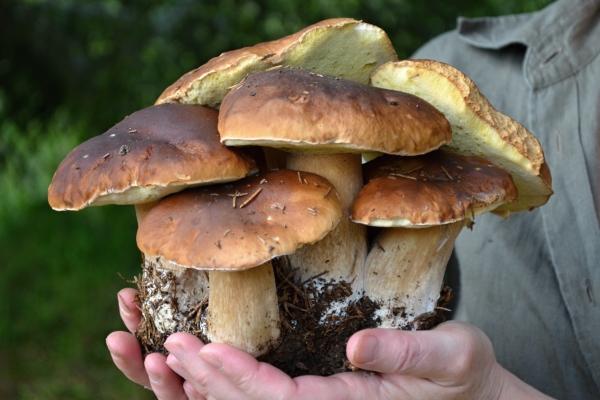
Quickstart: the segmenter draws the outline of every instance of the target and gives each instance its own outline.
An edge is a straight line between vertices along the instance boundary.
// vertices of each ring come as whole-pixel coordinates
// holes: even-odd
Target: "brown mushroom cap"
[[[106,132],[83,143],[70,152],[58,167],[48,191],[49,204],[56,210],[79,210],[89,205],[120,204],[138,204],[155,200],[188,187],[218,182],[226,182],[242,178],[255,170],[255,163],[236,149],[227,148],[220,143],[217,128],[217,111],[203,106],[167,104],[145,108],[132,114]]]
[[[378,66],[389,61],[396,61],[397,57],[393,47],[385,32],[378,27],[348,18],[336,18],[322,21],[305,28],[296,33],[280,39],[224,53],[196,69],[187,73],[165,90],[155,103],[175,102],[201,104],[217,107],[230,88],[249,75],[262,71],[277,65],[290,65],[323,73],[328,73],[367,83],[371,72]]]
[[[318,241],[335,228],[341,216],[341,211],[335,190],[327,180],[315,174],[281,169],[254,176],[229,184],[186,190],[163,199],[145,216],[138,229],[137,238],[138,248],[147,255],[156,256],[160,255],[181,266],[206,270],[243,270],[257,266],[277,256],[293,253],[301,245]]]
[[[219,117],[219,130],[222,142],[228,145],[259,145],[284,148],[293,151],[317,153],[359,153],[375,151],[400,155],[410,155],[423,154],[451,141],[450,125],[442,114],[429,104],[418,97],[400,92],[376,88],[356,82],[294,68],[279,68],[253,75],[232,90],[223,100]]]
[[[452,223],[489,211],[505,203],[518,201],[518,193],[510,175],[507,171],[479,157],[472,157],[459,156],[446,151],[439,150],[428,154],[416,157],[404,157],[384,156],[365,164],[365,178],[369,181],[360,192],[352,208],[352,221],[368,225],[387,227],[424,227]]]
[[[453,133],[453,141],[449,148],[457,154],[480,156],[509,171],[519,191],[519,201],[512,203],[507,203],[497,208],[494,212],[507,215],[511,212],[527,211],[546,203],[553,192],[551,173],[545,160],[543,150],[538,140],[523,126],[509,117],[497,111],[481,93],[471,79],[452,66],[431,60],[405,60],[398,62],[385,64],[374,72],[371,77],[371,82],[374,86],[408,92],[423,98],[432,104],[446,115],[452,127]]]

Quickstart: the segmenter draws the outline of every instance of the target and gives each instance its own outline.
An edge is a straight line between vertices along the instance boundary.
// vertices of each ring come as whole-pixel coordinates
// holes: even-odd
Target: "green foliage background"
[[[472,17],[534,11],[548,4],[549,0],[305,0],[224,0],[217,2],[190,0],[1,0],[0,5],[0,399],[151,399],[153,394],[131,383],[113,366],[103,340],[111,331],[124,329],[117,313],[116,292],[125,285],[116,272],[132,278],[139,270],[140,258],[135,245],[136,220],[132,207],[95,207],[76,213],[56,213],[46,203],[47,187],[58,164],[75,145],[110,128],[130,113],[152,104],[161,91],[184,73],[227,50],[282,37],[317,21],[333,17],[354,17],[386,29],[400,57],[405,58],[427,40],[454,27],[458,14]]]

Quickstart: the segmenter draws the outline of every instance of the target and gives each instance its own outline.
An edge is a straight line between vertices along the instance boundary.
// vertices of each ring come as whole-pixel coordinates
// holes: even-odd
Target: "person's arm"
[[[330,377],[302,376],[293,379],[271,365],[259,362],[251,356],[230,346],[216,343],[205,345],[193,335],[182,333],[172,334],[164,345],[171,353],[168,357],[152,354],[142,361],[139,346],[131,334],[120,332],[111,334],[106,340],[116,365],[133,381],[146,386],[151,385],[159,399],[258,399],[262,400],[279,399],[421,399],[425,398],[446,399],[466,398],[473,399],[543,399],[549,398],[518,379],[500,366],[496,361],[491,343],[482,331],[469,324],[450,321],[430,331],[410,332],[385,329],[372,329],[359,332],[352,336],[347,345],[347,355],[352,364],[363,369],[380,372],[378,374],[359,372],[338,374]],[[139,314],[133,303],[133,290],[127,289],[119,293],[122,318],[131,331],[139,321]],[[147,377],[151,370],[152,380]]]

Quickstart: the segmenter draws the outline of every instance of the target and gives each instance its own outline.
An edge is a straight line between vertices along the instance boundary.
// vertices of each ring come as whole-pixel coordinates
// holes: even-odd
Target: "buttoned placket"
[[[530,92],[528,109],[529,119],[527,126],[540,140],[552,173],[555,194],[545,206],[541,207],[546,239],[562,296],[569,312],[580,349],[600,391],[600,343],[597,338],[600,327],[600,307],[595,297],[600,294],[600,227],[592,191],[590,186],[591,178],[586,168],[585,152],[582,146],[582,134],[588,135],[594,132],[581,132],[581,112],[579,103],[581,86],[590,83],[578,82],[578,72],[597,56],[600,48],[600,24],[596,22],[600,0],[564,1],[552,5],[553,11],[549,13],[459,21],[459,31],[463,40],[477,47],[496,50],[511,44],[520,43],[527,46],[523,70]],[[589,100],[599,103],[598,97]]]
[[[530,123],[532,130],[537,133],[553,175],[553,186],[555,194],[546,205],[541,208],[553,265],[558,279],[561,292],[571,318],[576,336],[585,359],[594,375],[595,383],[600,389],[600,344],[597,339],[600,326],[599,309],[595,300],[600,274],[600,233],[595,215],[595,209],[580,136],[578,88],[576,77],[574,76],[547,87],[532,89],[530,109],[532,113]]]

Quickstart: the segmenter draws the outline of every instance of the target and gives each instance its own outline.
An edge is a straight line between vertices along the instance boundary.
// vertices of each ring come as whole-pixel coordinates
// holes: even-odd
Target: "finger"
[[[321,398],[357,400],[372,397],[372,393],[379,393],[390,398],[399,398],[396,394],[404,392],[392,383],[382,385],[382,377],[364,373],[355,373],[341,374],[330,377],[305,376],[293,379],[269,364],[258,362],[255,358],[244,352],[227,345],[214,343],[206,345],[196,354],[192,343],[187,343],[188,338],[178,334],[169,338],[170,344],[180,346],[178,352],[172,352],[167,361],[169,366],[185,377],[188,383],[207,398],[218,400],[234,399],[238,400],[257,399],[263,400],[278,399],[311,400]]]
[[[190,400],[206,400],[206,397],[205,397],[198,392],[189,382],[185,381],[183,385],[183,388],[185,392],[189,399]]]
[[[207,398],[219,400],[222,399],[234,399],[238,400],[251,399],[243,391],[238,388],[221,373],[218,358],[216,361],[212,359],[204,360],[199,356],[200,351],[207,346],[197,345],[202,342],[190,334],[174,334],[169,337],[165,343],[165,347],[171,352],[167,360],[167,364],[176,372],[185,378],[187,382],[199,393]]]
[[[144,364],[142,357],[140,346],[137,340],[131,333],[125,332],[112,332],[106,339],[106,343],[114,363],[130,380],[145,387],[151,387],[150,382]]]
[[[375,392],[384,395],[388,394],[388,390],[382,383],[382,377],[364,373],[354,373],[340,374],[329,377],[313,376],[303,376],[293,379],[278,369],[268,364],[259,362],[253,357],[230,346],[215,343],[207,345],[200,351],[199,358],[211,365],[213,369],[210,382],[215,378],[214,389],[210,390],[211,395],[214,390],[219,390],[223,384],[218,375],[222,375],[237,388],[241,389],[250,399],[262,400],[275,399],[287,399],[304,400],[327,399],[361,400],[371,398]],[[394,387],[393,394],[390,398],[398,398],[397,386],[392,383],[387,383],[388,388]],[[225,395],[222,399],[228,399]]]
[[[495,358],[491,344],[485,335],[473,325],[452,321],[440,325],[433,330],[412,332],[387,329],[372,329],[359,332],[351,337],[347,346],[347,355],[352,364],[358,367],[384,373],[406,375],[434,380],[445,381],[452,379],[456,384],[459,379],[466,378],[471,371],[484,368],[486,363],[495,363]]]
[[[136,290],[131,288],[127,288],[122,290],[118,293],[118,299],[120,315],[128,330],[133,333],[137,328],[140,322],[141,318],[141,312],[138,307],[138,303],[134,301],[136,293]]]
[[[211,379],[207,379],[208,384],[204,387],[208,387],[211,394],[217,390],[224,394],[223,385],[237,388],[247,396],[242,398],[260,399],[283,398],[294,398],[297,391],[297,385],[289,376],[278,369],[268,364],[259,362],[253,357],[245,352],[224,344],[213,343],[206,346],[200,352],[195,361],[199,366],[204,364],[210,366],[202,368],[211,372]]]
[[[347,374],[347,376],[325,377],[308,376],[298,378],[294,380],[284,373],[271,365],[259,362],[253,357],[246,353],[227,345],[214,343],[204,346],[197,356],[190,354],[185,363],[189,374],[195,378],[190,381],[202,393],[211,398],[219,399],[258,399],[262,400],[279,399],[311,400],[321,398],[367,399],[374,390],[381,392],[381,382],[379,378],[372,379],[366,374]]]
[[[351,372],[333,375],[329,377],[311,376],[301,376],[293,379],[297,382],[297,392],[295,400],[330,399],[361,400],[374,398],[381,399],[413,399],[404,388],[404,384],[409,383],[406,377],[398,376],[390,376],[394,379],[389,379],[390,375],[380,375],[363,372]]]
[[[173,371],[166,363],[166,359],[167,357],[159,353],[148,354],[144,362],[144,365],[148,375],[152,389],[159,400],[189,400],[189,399],[183,388],[183,379]]]

